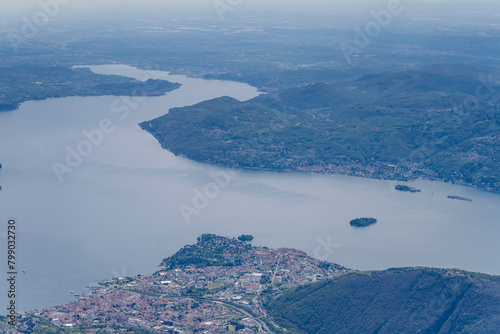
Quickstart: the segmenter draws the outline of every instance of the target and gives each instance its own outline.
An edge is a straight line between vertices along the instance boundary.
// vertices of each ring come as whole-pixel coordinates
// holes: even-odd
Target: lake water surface
[[[157,71],[144,71],[121,65],[91,67],[97,73],[130,76],[143,80],[153,77],[183,83],[183,87],[160,97],[148,97],[138,103],[119,97],[75,97],[23,103],[19,111],[0,113],[0,161],[4,167],[0,172],[0,214],[1,258],[6,259],[6,226],[8,218],[15,217],[18,225],[18,266],[20,270],[18,306],[22,311],[76,300],[70,291],[81,292],[84,287],[101,279],[153,272],[162,260],[203,233],[236,236],[243,233],[255,235],[254,244],[272,247],[295,247],[314,256],[357,269],[382,269],[401,266],[453,267],[499,275],[500,196],[471,188],[438,182],[420,181],[410,183],[423,191],[413,194],[394,191],[395,182],[341,176],[247,171],[234,171],[198,163],[177,157],[162,148],[151,135],[138,127],[137,123],[168,113],[169,108],[195,104],[204,100],[226,95],[243,101],[259,94],[255,88],[235,82],[193,79]],[[60,182],[53,170],[53,162],[64,163],[68,147],[75,149],[85,138],[81,131],[96,129],[102,119],[109,119],[114,127],[79,165]],[[366,229],[356,229],[349,226],[349,221],[357,217],[376,217],[380,222]],[[197,211],[187,221],[178,208],[190,206]],[[446,199],[450,194],[473,198],[472,203]],[[115,112],[118,106],[128,106],[128,116]],[[199,192],[209,191],[209,201],[199,200]],[[219,187],[214,187],[216,175],[222,176]],[[1,280],[0,291],[6,291],[5,280]],[[1,295],[2,306],[6,304],[6,296]]]

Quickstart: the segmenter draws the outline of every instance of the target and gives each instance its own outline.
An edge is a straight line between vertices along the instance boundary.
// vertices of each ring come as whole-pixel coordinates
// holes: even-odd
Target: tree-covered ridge
[[[252,246],[236,239],[217,236],[213,234],[204,234],[198,238],[197,243],[193,245],[187,245],[171,256],[163,260],[161,265],[170,269],[181,268],[188,266],[200,267],[213,266],[230,266],[241,265],[243,260]]]
[[[499,105],[495,102],[499,94],[489,96],[489,100],[479,100],[471,106],[477,86],[483,95],[489,90],[484,84],[485,73],[470,67],[450,67],[431,67],[415,71],[365,76],[357,80],[339,84],[319,83],[302,87],[287,89],[243,102],[227,97],[211,100],[189,107],[172,109],[168,115],[140,124],[158,139],[163,147],[177,154],[199,161],[236,167],[275,170],[319,171],[379,178],[407,180],[420,178],[435,179],[470,185],[496,192],[500,191],[500,136]]]
[[[0,66],[0,111],[16,110],[21,103],[30,100],[41,100],[49,98],[76,96],[101,96],[105,95],[128,96],[158,96],[179,88],[180,84],[167,81],[150,79],[144,82],[120,76],[95,74],[85,68],[69,68],[61,66],[36,66],[20,65],[16,67],[6,67]]]
[[[213,234],[204,234],[197,238],[197,243],[192,245],[187,245],[168,258],[163,259],[160,265],[168,269],[184,268],[190,266],[201,268],[209,266],[236,266],[245,265],[253,262],[255,258],[263,248],[253,246],[246,241],[240,240],[236,238],[224,237]],[[324,261],[315,260],[317,266],[324,269],[347,270],[347,268],[337,264]],[[305,258],[310,258],[306,253],[296,250],[290,250],[291,252],[296,253]],[[253,237],[249,235],[245,235],[248,237]]]
[[[282,326],[293,329],[299,333],[319,334],[340,333],[431,333],[435,334],[450,333],[498,333],[500,329],[500,277],[470,273],[454,269],[404,268],[381,271],[353,273],[336,277],[328,281],[315,283],[287,291],[280,297],[269,302],[266,307],[271,317]]]

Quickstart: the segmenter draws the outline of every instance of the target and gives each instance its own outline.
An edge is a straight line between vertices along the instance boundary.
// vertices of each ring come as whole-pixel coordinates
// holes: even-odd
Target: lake
[[[257,89],[242,83],[188,78],[159,71],[147,71],[121,65],[91,67],[95,73],[129,76],[139,79],[162,78],[184,84],[181,88],[159,97],[149,97],[135,101],[131,98],[107,96],[101,97],[76,97],[26,102],[17,111],[0,113],[0,182],[1,258],[6,259],[6,235],[8,218],[14,217],[18,225],[18,310],[29,310],[77,300],[69,291],[80,292],[88,285],[103,279],[154,272],[161,260],[187,244],[194,243],[201,233],[214,233],[226,236],[252,234],[255,238],[253,244],[271,247],[291,247],[303,250],[310,255],[356,269],[380,269],[403,266],[453,267],[492,274],[500,274],[500,242],[500,195],[440,182],[422,181],[405,183],[421,189],[422,193],[406,193],[394,191],[395,182],[343,176],[230,170],[195,162],[175,156],[162,148],[150,134],[140,129],[137,124],[165,114],[170,108],[184,106],[225,95],[244,101],[258,95]],[[64,164],[69,149],[77,150],[86,139],[82,131],[94,131],[104,119],[113,127],[92,147],[87,147],[87,155],[59,180],[53,169],[54,162]],[[352,228],[348,221],[358,217],[376,217],[379,223],[365,229]],[[447,199],[447,194],[473,198],[473,203]],[[115,112],[117,105],[128,108],[126,117]],[[6,291],[6,280],[1,280],[1,290]],[[2,306],[7,303],[6,296],[1,295]]]

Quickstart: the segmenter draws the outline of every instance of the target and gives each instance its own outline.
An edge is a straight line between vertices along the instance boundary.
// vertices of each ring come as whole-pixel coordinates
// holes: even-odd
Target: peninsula
[[[468,333],[493,333],[500,328],[500,277],[467,272],[455,269],[403,268],[380,271],[358,272],[333,263],[317,260],[298,250],[288,248],[274,249],[252,246],[236,238],[204,234],[192,245],[188,245],[163,260],[157,271],[144,275],[107,279],[92,287],[76,301],[72,303],[28,312],[20,317],[17,328],[19,332],[52,333],[188,333],[273,333],[283,334],[316,333],[372,333],[383,327],[385,332]],[[10,329],[3,317],[0,322],[0,332],[6,332]]]
[[[167,149],[174,154],[202,162],[224,166],[264,170],[332,173],[374,178],[406,181],[420,179],[438,180],[474,186],[489,191],[500,192],[500,155],[498,150],[500,123],[492,121],[489,126],[482,126],[485,119],[492,120],[498,119],[498,107],[488,102],[482,102],[462,119],[460,128],[454,125],[462,111],[454,107],[474,86],[480,84],[480,73],[464,69],[464,74],[457,74],[457,66],[424,68],[405,72],[391,72],[364,76],[356,80],[339,83],[317,83],[301,87],[287,88],[242,102],[229,97],[222,97],[187,107],[171,109],[168,114],[153,120],[141,123],[141,127],[149,132]]]
[[[29,75],[25,74],[26,66],[9,68],[0,66],[0,111],[9,111],[16,110],[24,101],[77,96],[102,96],[106,95],[123,96],[159,96],[179,88],[182,85],[164,80],[149,79],[144,82],[122,76],[94,74],[89,68],[71,68],[63,66],[36,66],[29,68]]]

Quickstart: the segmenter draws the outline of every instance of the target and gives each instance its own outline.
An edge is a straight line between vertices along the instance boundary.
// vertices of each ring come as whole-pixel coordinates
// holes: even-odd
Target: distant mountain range
[[[176,154],[198,161],[234,167],[286,171],[312,171],[404,180],[421,178],[436,179],[475,186],[481,189],[500,192],[500,125],[499,110],[500,84],[489,77],[487,70],[463,65],[434,65],[417,70],[367,75],[355,80],[342,83],[320,83],[282,90],[241,102],[227,96],[188,107],[171,109],[168,115],[141,124],[142,128],[152,133],[164,147]]]

